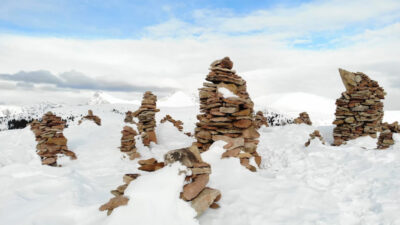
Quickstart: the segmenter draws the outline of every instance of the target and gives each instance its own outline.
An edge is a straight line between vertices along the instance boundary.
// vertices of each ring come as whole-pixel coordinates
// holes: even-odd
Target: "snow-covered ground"
[[[59,161],[62,166],[58,168],[43,166],[35,152],[36,141],[29,127],[21,130],[0,131],[0,224],[37,225],[75,225],[146,224],[187,225],[194,224],[211,225],[228,224],[232,225],[257,224],[336,224],[389,225],[400,224],[400,135],[395,134],[396,145],[385,151],[375,150],[377,140],[368,137],[360,138],[340,147],[329,146],[332,141],[332,118],[318,118],[315,126],[297,125],[262,128],[258,151],[263,158],[261,169],[254,173],[240,166],[238,158],[221,159],[223,142],[215,142],[210,150],[202,154],[203,159],[212,164],[212,174],[208,186],[219,189],[222,193],[219,209],[210,209],[197,219],[189,203],[179,199],[179,193],[184,183],[183,176],[178,173],[182,166],[176,164],[152,173],[139,171],[137,161],[129,161],[119,150],[122,128],[125,124],[123,111],[138,109],[138,104],[101,104],[97,105],[55,107],[51,110],[59,115],[84,115],[90,109],[103,120],[100,127],[87,120],[80,125],[74,120],[64,132],[70,149],[76,153],[78,159],[73,161],[63,157]],[[138,150],[144,159],[152,157],[161,160],[166,151],[189,146],[195,139],[182,134],[168,122],[163,124],[158,123],[156,131],[159,143],[148,148],[142,145],[139,136],[136,142]],[[143,174],[129,186],[125,193],[131,198],[128,205],[116,209],[108,218],[105,213],[97,209],[112,197],[110,191],[123,183],[121,178],[126,172]],[[167,114],[184,122],[184,132],[193,132],[199,107],[187,101],[183,106],[161,105],[161,111],[157,115],[157,122]],[[308,148],[303,147],[310,133],[316,129],[320,130],[329,145],[322,145],[315,139]],[[385,121],[400,120],[400,112],[386,112]],[[266,107],[261,104],[257,104],[258,110]],[[178,93],[174,98],[173,102],[180,98]]]

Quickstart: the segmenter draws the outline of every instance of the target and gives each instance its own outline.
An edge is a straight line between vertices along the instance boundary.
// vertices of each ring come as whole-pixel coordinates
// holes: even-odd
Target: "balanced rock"
[[[334,138],[334,145],[338,146],[349,140],[355,139],[359,137],[368,135],[376,138],[376,134],[381,128],[382,119],[384,114],[382,100],[384,99],[385,93],[383,89],[376,81],[372,80],[362,72],[353,73],[339,68],[339,72],[346,90],[346,91],[342,93],[340,98],[336,100],[337,108],[335,114],[336,118],[334,122],[332,123],[336,125],[333,132]]]
[[[57,162],[58,154],[62,154],[68,156],[72,159],[76,159],[75,153],[69,150],[67,146],[67,140],[64,136],[63,133],[66,123],[59,117],[48,111],[42,118],[40,122],[36,120],[31,123],[31,129],[35,135],[36,140],[38,143],[36,147],[37,149],[37,153],[41,158],[43,165],[57,166]]]
[[[262,111],[258,111],[255,116],[255,126],[258,130],[259,129],[264,125],[266,127],[268,127],[269,126],[267,118],[265,117]]]
[[[234,145],[242,151],[249,153],[255,157],[259,134],[256,129],[254,113],[254,104],[250,98],[247,91],[246,82],[232,70],[233,62],[227,57],[222,59],[214,61],[210,66],[210,71],[206,78],[207,82],[203,82],[203,87],[199,89],[200,107],[201,114],[197,115],[198,122],[196,123],[195,134],[197,141],[197,145],[201,152],[207,151],[213,142],[217,140],[222,140],[220,136],[232,138],[238,138],[243,140],[239,146],[236,141]],[[225,150],[232,150],[228,145]],[[226,157],[233,154],[225,154]],[[229,138],[229,142],[233,141]]]
[[[303,124],[312,125],[312,123],[309,116],[307,112],[303,112],[301,113],[300,113],[298,118],[294,119],[294,123],[297,124]]]
[[[155,131],[156,123],[155,116],[156,112],[159,112],[160,110],[156,108],[157,96],[153,94],[149,91],[148,91],[146,92],[145,92],[142,100],[141,107],[136,111],[132,113],[132,117],[136,117],[139,119],[138,128],[139,132],[141,135],[143,144],[146,146],[150,146],[150,142],[157,143],[157,140]]]

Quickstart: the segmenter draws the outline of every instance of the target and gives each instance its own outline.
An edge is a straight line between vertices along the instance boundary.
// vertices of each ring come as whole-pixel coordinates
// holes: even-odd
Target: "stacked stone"
[[[76,159],[75,153],[69,150],[67,146],[67,140],[62,133],[65,127],[66,123],[59,117],[48,111],[42,118],[41,122],[34,120],[31,124],[31,129],[34,133],[38,143],[36,147],[37,149],[37,153],[41,158],[43,165],[57,166],[57,154],[63,154],[70,157],[72,159]]]
[[[133,119],[134,115],[133,117],[133,112],[129,111],[128,110],[125,114],[125,117],[124,122],[126,123],[137,124]]]
[[[308,125],[312,125],[312,123],[309,116],[307,112],[303,112],[299,114],[299,117],[294,120],[294,123],[297,124],[303,124],[303,123]]]
[[[318,130],[316,130],[308,136],[310,136],[310,138],[308,140],[305,144],[306,148],[307,147],[312,143],[310,142],[316,138],[318,138],[322,144],[325,144],[325,142],[322,136]]]
[[[167,121],[172,123],[178,130],[182,132],[183,128],[183,122],[180,120],[175,120],[169,115],[167,115],[159,122],[164,123]]]
[[[225,139],[225,137],[234,139],[235,147],[239,152],[243,151],[253,156],[257,155],[256,151],[259,134],[256,130],[254,122],[254,118],[253,103],[248,94],[246,88],[246,82],[232,70],[233,63],[227,56],[221,60],[217,60],[211,64],[210,72],[206,78],[207,82],[203,83],[203,88],[199,88],[200,108],[201,114],[197,116],[199,122],[196,123],[195,136],[197,140],[197,144],[201,152],[208,150],[209,146],[215,141]],[[249,160],[249,158],[243,160],[244,162]],[[231,146],[228,150],[233,150]]]
[[[128,204],[129,198],[125,196],[124,197],[124,193],[129,184],[138,177],[141,175],[137,174],[126,174],[123,176],[123,180],[124,184],[119,186],[114,190],[110,191],[112,192],[110,193],[114,195],[114,197],[110,199],[107,203],[103,204],[99,209],[101,211],[106,211],[107,209],[107,215],[110,215],[114,209],[120,206]]]
[[[336,117],[335,121],[332,123],[336,125],[334,129],[334,145],[338,146],[345,143],[347,141],[358,137],[370,135],[372,137],[376,138],[376,132],[380,131],[382,120],[384,114],[383,107],[383,102],[380,101],[384,99],[385,93],[383,89],[377,82],[372,80],[366,75],[360,72],[354,73],[339,69],[340,74],[346,90],[336,102],[337,108],[335,113]]]
[[[137,151],[136,146],[135,137],[137,134],[137,133],[132,127],[128,126],[124,126],[123,130],[121,131],[122,135],[121,140],[121,144],[120,151],[126,153],[129,157],[132,161],[133,160],[140,157],[140,155]]]
[[[80,125],[83,121],[84,120],[90,120],[97,124],[99,126],[101,126],[101,120],[98,116],[94,115],[93,116],[93,112],[92,110],[88,110],[88,115],[83,117],[81,121],[80,119],[79,123]]]
[[[138,110],[133,113],[132,114],[133,117],[137,117],[139,119],[138,128],[139,132],[141,135],[143,144],[146,146],[150,146],[150,142],[158,143],[157,142],[157,140],[155,132],[156,122],[155,117],[155,113],[160,111],[160,110],[156,108],[156,106],[157,96],[153,94],[149,91],[147,91],[144,95],[142,101],[141,106]]]
[[[265,127],[269,127],[269,125],[266,116],[265,118],[262,111],[258,111],[255,116],[255,126],[258,130],[259,129],[264,125]]]
[[[140,166],[138,169],[143,171],[152,172],[153,172],[160,169],[164,167],[164,162],[159,162],[154,158],[149,158],[151,159],[143,160],[138,161],[138,162]]]
[[[397,121],[391,124],[385,123],[382,124],[382,130],[379,136],[378,141],[377,148],[380,149],[386,149],[390,147],[390,146],[394,144],[393,135],[393,133],[398,133],[400,132],[400,128]]]
[[[181,193],[181,198],[186,201],[191,202],[192,209],[193,207],[197,213],[197,216],[201,215],[204,212],[209,208],[219,208],[219,205],[216,203],[221,199],[221,194],[219,190],[207,187],[209,180],[209,176],[211,173],[211,169],[210,165],[202,160],[200,153],[196,145],[194,143],[191,147],[173,150],[164,155],[164,160],[166,165],[171,164],[175,162],[180,162],[188,168],[190,172],[186,177],[187,184],[185,184]]]

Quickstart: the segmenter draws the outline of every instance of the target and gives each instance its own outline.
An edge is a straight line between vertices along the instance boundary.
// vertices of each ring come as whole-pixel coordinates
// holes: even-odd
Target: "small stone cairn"
[[[35,135],[36,140],[38,143],[36,147],[37,149],[37,153],[41,158],[43,165],[57,166],[57,155],[62,154],[68,156],[72,159],[76,159],[77,158],[74,152],[68,150],[67,144],[67,140],[62,133],[65,127],[66,123],[59,117],[48,111],[42,118],[41,122],[34,120],[31,124],[31,129]]]
[[[176,127],[181,133],[183,130],[183,122],[180,120],[174,120],[171,116],[167,114],[160,122],[160,123],[164,123],[168,121],[168,122],[172,123],[174,127]],[[185,132],[184,134],[190,137],[193,135],[189,132]]]
[[[133,160],[140,157],[140,155],[137,151],[136,146],[135,135],[136,137],[137,133],[132,127],[128,126],[124,126],[123,130],[121,131],[122,135],[121,140],[121,144],[120,151],[126,153],[129,157],[132,161]]]
[[[225,154],[226,157],[239,157],[242,165],[255,172],[255,167],[249,164],[250,157],[258,157],[260,162],[261,160],[256,151],[259,134],[256,129],[253,107],[254,105],[247,92],[246,87],[246,82],[232,70],[233,62],[227,57],[224,58],[213,62],[210,67],[210,71],[206,78],[207,82],[203,83],[203,87],[199,89],[200,107],[201,114],[197,116],[198,122],[196,123],[195,134],[197,141],[197,145],[202,153],[208,149],[212,143],[219,140],[223,140],[229,143],[223,147],[230,153]],[[227,94],[223,93],[230,92]]]
[[[133,117],[133,113],[132,111],[128,111],[125,113],[125,117],[124,122],[127,123],[136,124],[137,126],[137,124],[133,119],[134,115]]]
[[[88,110],[88,115],[85,116],[77,123],[80,124],[84,121],[82,120],[90,120],[92,121],[99,126],[101,126],[101,120],[98,116],[94,115],[92,110]]]
[[[150,146],[150,142],[157,143],[156,133],[155,132],[156,122],[155,117],[155,113],[160,111],[160,110],[156,108],[156,106],[157,96],[153,94],[149,91],[147,91],[144,95],[142,100],[141,107],[136,111],[132,113],[132,117],[136,117],[139,119],[138,128],[139,132],[141,135],[143,144],[146,146]]]
[[[186,201],[191,202],[192,209],[193,207],[197,213],[197,216],[199,216],[203,213],[209,208],[219,208],[219,205],[216,203],[221,199],[221,194],[219,190],[207,187],[209,180],[209,176],[211,173],[211,169],[210,165],[202,160],[201,155],[195,143],[191,147],[174,150],[170,151],[164,155],[164,160],[166,165],[168,165],[179,161],[189,169],[190,173],[185,178],[188,183],[184,185],[183,189],[181,193],[181,198]]]
[[[342,69],[338,69],[346,90],[336,102],[337,108],[335,113],[336,117],[335,121],[332,123],[336,125],[333,132],[334,138],[333,145],[338,146],[345,143],[346,141],[358,138],[358,137],[370,135],[372,137],[376,138],[376,134],[381,128],[382,119],[384,114],[382,100],[384,99],[385,93],[383,89],[377,82],[372,80],[366,75],[360,72],[354,73]]]
[[[306,148],[307,147],[312,143],[310,142],[316,138],[318,138],[319,139],[321,143],[325,145],[325,142],[322,136],[318,130],[316,130],[308,136],[310,136],[310,137],[306,143],[305,144]]]
[[[263,126],[264,125],[265,127],[269,127],[269,125],[266,117],[264,116],[262,111],[258,111],[255,116],[255,125],[256,129],[260,129],[262,125]]]
[[[400,127],[397,121],[391,124],[385,123],[382,124],[382,130],[379,136],[378,141],[377,148],[383,150],[381,149],[386,149],[390,147],[392,145],[394,145],[393,134],[394,133],[399,133],[400,131]]]
[[[304,112],[300,113],[298,118],[294,119],[294,123],[297,124],[306,124],[311,126],[312,124],[312,123],[309,116],[307,112]]]

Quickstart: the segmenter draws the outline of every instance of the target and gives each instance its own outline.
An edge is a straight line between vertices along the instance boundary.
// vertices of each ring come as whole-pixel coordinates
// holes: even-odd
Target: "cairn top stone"
[[[229,57],[224,57],[224,58],[219,60],[215,60],[210,66],[211,66],[211,68],[217,67],[231,70],[233,67],[233,63],[230,59]]]

